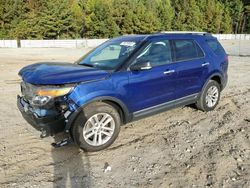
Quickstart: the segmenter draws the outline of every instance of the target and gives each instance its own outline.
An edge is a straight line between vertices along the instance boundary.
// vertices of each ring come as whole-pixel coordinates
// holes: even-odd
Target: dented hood
[[[67,63],[36,63],[38,64],[33,64],[25,67],[20,70],[19,74],[25,82],[27,82],[31,84],[40,85],[56,85],[67,84],[83,82],[93,81],[96,80],[105,79],[110,73],[106,71],[93,68],[75,64]]]

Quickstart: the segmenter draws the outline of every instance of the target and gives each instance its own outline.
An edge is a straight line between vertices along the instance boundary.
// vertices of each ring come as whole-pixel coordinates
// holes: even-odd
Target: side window
[[[160,41],[155,41],[150,43],[142,52],[136,59],[136,63],[138,63],[148,61],[150,62],[152,67],[154,67],[170,63],[172,62],[172,57],[171,52],[170,41],[168,40],[162,40]]]
[[[225,52],[223,48],[220,43],[216,40],[208,40],[207,43],[211,50],[217,55],[225,55]]]
[[[204,53],[203,52],[199,46],[195,41],[191,40],[173,40],[173,41],[175,52],[176,61],[181,61],[193,59],[200,58],[204,57]]]

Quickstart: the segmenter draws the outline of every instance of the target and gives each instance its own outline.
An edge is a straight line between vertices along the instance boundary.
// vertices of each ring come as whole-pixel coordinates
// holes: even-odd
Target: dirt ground
[[[19,69],[26,65],[40,61],[74,61],[87,51],[82,49],[0,49],[0,155],[0,187],[92,187],[129,187],[212,187],[250,187],[250,57],[230,57],[229,74],[229,82],[227,88],[223,91],[221,101],[216,110],[206,113],[197,110],[191,107],[182,107],[135,122],[122,127],[119,137],[112,146],[103,151],[92,153],[86,153],[80,150],[73,144],[61,148],[53,149],[50,144],[55,140],[51,137],[44,139],[39,138],[40,134],[24,121],[16,106],[16,95],[20,92],[17,73]],[[111,167],[110,171],[104,173],[104,168],[107,164]]]

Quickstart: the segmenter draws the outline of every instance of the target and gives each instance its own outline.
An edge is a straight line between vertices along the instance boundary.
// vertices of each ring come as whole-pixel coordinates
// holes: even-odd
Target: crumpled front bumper
[[[27,101],[22,97],[21,98],[18,94],[17,99],[17,104],[18,108],[22,115],[25,120],[36,129],[42,132],[41,137],[44,137],[51,136],[57,133],[62,132],[64,131],[66,124],[66,120],[63,113],[58,112],[58,110],[52,108],[50,109],[42,109],[37,111],[33,109]]]

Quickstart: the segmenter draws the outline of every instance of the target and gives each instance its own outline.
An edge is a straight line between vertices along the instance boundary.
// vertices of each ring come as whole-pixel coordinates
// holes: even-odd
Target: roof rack
[[[204,32],[189,31],[162,31],[159,33],[172,34],[186,34],[201,35],[212,35],[210,33]]]

